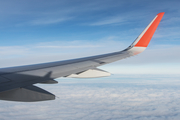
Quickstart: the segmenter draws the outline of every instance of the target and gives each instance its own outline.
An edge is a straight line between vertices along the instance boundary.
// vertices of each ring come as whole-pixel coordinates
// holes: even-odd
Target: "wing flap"
[[[53,80],[49,80],[42,82],[39,83],[43,84],[57,84],[58,82],[58,81],[51,79]]]
[[[93,78],[102,77],[106,77],[112,75],[110,73],[100,69],[94,68],[96,69],[90,69],[76,74],[72,74],[66,77],[73,78]]]
[[[11,90],[5,91],[0,93],[0,99],[3,100],[13,101],[28,102],[42,101],[49,100],[53,100],[55,99],[55,95],[52,94],[38,87],[31,85],[32,86],[28,86],[23,88],[18,88]]]

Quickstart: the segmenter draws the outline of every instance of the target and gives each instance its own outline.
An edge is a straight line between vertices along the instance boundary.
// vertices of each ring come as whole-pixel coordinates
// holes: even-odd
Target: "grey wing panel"
[[[106,63],[97,59],[110,59],[106,57],[113,57],[114,55],[118,55],[119,57],[119,54],[122,58],[125,57],[125,54],[130,54],[128,53],[123,53],[125,52],[124,50],[122,55],[122,52],[118,52],[106,54],[94,56],[82,58],[74,59],[69,60],[61,61],[46,63],[37,64],[31,65],[19,66],[15,67],[3,68],[0,69],[0,75],[15,73],[20,72],[28,71],[32,71],[42,69],[53,67],[66,65],[70,64],[79,63],[87,61],[92,61],[98,63],[100,65],[104,64]],[[116,59],[119,60],[119,59],[120,58]]]
[[[16,90],[19,95],[19,91],[22,91],[22,89],[19,90],[18,88],[24,88],[33,84],[40,83],[60,77],[64,77],[91,69],[95,68],[102,65],[112,62],[128,57],[134,55],[134,49],[132,52],[131,49],[127,49],[127,50],[121,52],[117,52],[113,53],[90,57],[72,60],[56,62],[43,64],[33,65],[29,66],[17,67],[13,69],[1,69],[2,72],[1,73],[0,77],[2,77],[2,80],[0,86],[0,92],[10,91],[9,90],[14,93],[13,89],[17,89]],[[28,92],[26,92],[23,90],[24,93],[23,94]]]
[[[128,57],[134,55],[134,49],[132,53],[131,49],[129,49],[123,50],[125,51],[101,55],[89,57],[77,59],[65,61],[55,62],[42,64],[19,67],[16,67],[12,69],[1,69],[1,71],[2,71],[0,76],[10,81],[0,84],[0,91],[3,91],[13,89],[15,88],[28,86],[33,84],[45,82],[45,81],[53,79],[60,77],[64,77],[91,69],[95,68],[102,65],[112,62]]]
[[[0,84],[9,82],[11,81],[1,76],[0,77]]]
[[[43,64],[33,65],[29,66],[17,67],[13,69],[15,71],[13,71],[6,69],[5,70],[1,69],[2,73],[1,76],[10,80],[18,82],[25,82],[31,80],[36,80],[44,77],[47,73],[51,73],[49,77],[50,79],[54,79],[54,78],[67,76],[72,74],[77,73],[93,68],[112,62],[128,57],[132,55],[131,52],[125,51],[121,52],[118,52],[114,53],[95,56],[85,58],[77,59],[66,61],[55,62]],[[37,81],[37,83],[40,82],[42,82],[42,79],[41,81]],[[22,70],[24,71],[21,71]]]

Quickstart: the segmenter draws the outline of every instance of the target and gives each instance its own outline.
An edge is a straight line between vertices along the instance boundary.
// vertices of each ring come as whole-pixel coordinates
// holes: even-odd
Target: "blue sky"
[[[57,100],[51,101],[28,103],[4,101],[0,101],[0,120],[12,119],[17,120],[31,119],[42,120],[46,119],[61,120],[87,120],[91,119],[96,120],[104,120],[108,119],[117,120],[121,119],[126,120],[179,120],[180,116],[180,94],[179,80],[180,76],[180,33],[180,1],[178,0],[86,0],[8,0],[4,1],[0,0],[0,67],[5,67],[30,64],[77,58],[122,50],[131,44],[155,16],[160,12],[166,12],[148,47],[144,52],[136,56],[132,57],[107,65],[101,67],[101,68],[114,74],[107,78],[85,79],[70,79],[64,78],[58,79],[59,84],[51,85],[44,85],[38,84],[38,86],[49,91],[57,96]]]
[[[61,60],[87,56],[122,50],[131,44],[155,16],[158,12],[166,12],[146,51],[136,57],[132,57],[103,67],[102,68],[113,73],[118,74],[179,74],[180,60],[179,52],[180,48],[179,32],[180,30],[180,11],[179,7],[180,3],[178,0],[167,1],[169,0],[153,0],[149,1],[143,0],[135,0],[137,1],[129,0],[124,1],[114,0],[85,0],[64,0],[58,1],[40,0],[36,1],[32,0],[20,0],[16,1],[10,0],[5,1],[0,1],[0,34],[0,67],[5,67],[37,63]]]

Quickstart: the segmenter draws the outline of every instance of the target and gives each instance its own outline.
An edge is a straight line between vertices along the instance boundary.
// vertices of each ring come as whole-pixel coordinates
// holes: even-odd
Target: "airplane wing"
[[[64,61],[60,61],[40,64],[30,65],[17,67],[3,68],[0,69],[0,99],[3,100],[16,101],[29,102],[40,101],[51,100],[55,99],[55,95],[33,85],[37,83],[48,84],[58,83],[54,79],[61,77],[84,78],[102,77],[106,76],[110,76],[110,73],[107,72],[96,67],[103,65],[119,60],[132,56],[136,55],[144,51],[148,45],[152,37],[162,18],[164,14],[164,12],[157,14],[155,17],[139,36],[137,38],[128,48],[122,51],[94,56],[86,57],[85,58],[73,59]]]

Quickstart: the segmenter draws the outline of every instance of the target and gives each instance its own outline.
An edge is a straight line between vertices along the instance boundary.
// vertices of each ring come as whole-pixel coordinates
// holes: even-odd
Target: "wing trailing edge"
[[[97,68],[93,69],[90,69],[79,73],[73,74],[72,74],[66,77],[73,78],[95,78],[102,77],[106,77],[112,75],[108,72]]]

